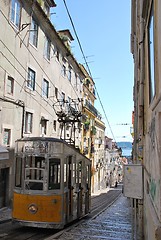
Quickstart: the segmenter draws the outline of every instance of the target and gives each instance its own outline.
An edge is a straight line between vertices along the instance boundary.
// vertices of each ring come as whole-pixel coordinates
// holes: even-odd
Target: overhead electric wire
[[[90,69],[86,60],[86,58],[80,41],[75,28],[74,23],[70,14],[67,6],[65,0],[63,0],[69,17],[75,34],[81,51],[84,59],[85,61],[86,66],[88,70],[88,72],[91,78],[93,79],[92,76]],[[29,52],[40,68],[44,73],[50,81],[51,84],[55,87],[56,87],[49,77],[48,76],[46,72],[45,72],[43,68],[39,63],[35,57],[25,44],[22,40],[20,36],[18,34],[18,36],[21,40],[23,45],[26,47]],[[109,126],[111,132],[114,140],[115,140],[116,143],[116,141],[113,133],[109,122],[105,111],[99,95],[97,89],[95,85],[95,89],[100,102],[102,108],[105,115],[105,117]],[[73,88],[73,89],[78,97],[79,97],[71,82],[70,83]],[[0,10],[2,14],[5,18],[7,21],[7,18],[1,10]],[[61,95],[60,91],[58,89],[58,93]],[[37,83],[36,84],[40,87],[38,88],[42,89]],[[34,97],[33,99],[36,101],[36,100]],[[24,78],[23,76],[24,80],[27,80]],[[51,106],[49,103],[49,102],[47,103]],[[20,85],[18,82],[17,83]],[[40,105],[42,106],[41,103]],[[8,58],[7,60],[9,60]]]
[[[36,103],[37,101],[37,105],[38,104],[45,110],[53,117],[54,116],[50,113],[52,112],[50,112],[39,102],[38,102],[36,98],[33,98],[35,97],[31,95],[31,96],[35,101]],[[4,58],[5,57],[7,61],[11,64],[12,67],[13,65],[7,57],[0,51],[1,55],[2,53]],[[16,80],[15,81],[21,88],[21,84]],[[23,78],[24,78],[18,71],[18,69],[14,68],[21,76]],[[1,69],[5,70],[1,65],[0,67]]]
[[[72,26],[76,37],[78,42],[78,44],[80,48],[82,54],[85,61],[86,66],[88,71],[91,78],[93,79],[91,72],[91,71],[87,62],[86,59],[81,43],[76,30],[75,26],[70,13],[65,0],[63,0],[66,10]],[[111,127],[108,119],[104,108],[101,100],[96,87],[95,85],[95,89],[99,100],[104,114],[110,130],[113,138],[116,143],[116,140]]]
[[[85,61],[85,63],[88,69],[90,76],[91,74],[91,72],[89,68],[88,64],[86,60],[86,57],[85,57],[83,49],[80,41],[75,28],[74,23],[71,16],[69,11],[65,0],[63,0],[67,13],[72,25],[74,32],[76,37],[81,51],[84,59]]]
[[[15,35],[19,37],[21,42],[25,47],[30,54],[33,58],[37,64],[43,72],[47,78],[47,79],[51,81],[50,82],[53,87],[57,87],[55,85],[48,75],[45,71],[43,67],[40,64],[36,58],[30,50],[25,44],[23,40],[22,42],[22,39],[19,34],[15,33],[17,34]],[[4,46],[10,53],[13,57],[24,70],[27,74],[28,73],[27,71],[20,62],[13,54],[1,39],[0,40],[0,41]],[[71,82],[70,83],[70,84],[72,87],[75,93],[79,100],[81,98],[79,97],[77,92]],[[7,22],[7,18],[4,13],[0,10],[0,11],[2,14],[2,15],[5,19]],[[20,74],[21,76],[24,80],[23,84],[24,84],[24,83],[26,80],[26,78],[21,74]],[[36,81],[36,85],[41,89],[42,92],[42,88]],[[11,63],[7,57],[1,52],[6,59],[7,60]],[[49,104],[49,100],[52,101],[52,100],[48,98],[48,103],[51,107],[54,105]],[[10,27],[15,31],[12,25],[9,22]],[[58,93],[61,97],[61,93],[58,88]],[[35,91],[42,97],[39,93],[38,91],[34,90]],[[22,86],[16,81],[19,85],[23,88],[23,86],[22,84]],[[17,69],[13,66],[14,67],[17,72],[19,70]],[[50,48],[53,50],[55,50],[52,47]]]

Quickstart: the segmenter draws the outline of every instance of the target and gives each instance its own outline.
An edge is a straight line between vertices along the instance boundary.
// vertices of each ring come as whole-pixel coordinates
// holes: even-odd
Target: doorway
[[[9,170],[8,168],[3,168],[5,169],[0,169],[0,208],[6,207],[7,193],[7,185]]]

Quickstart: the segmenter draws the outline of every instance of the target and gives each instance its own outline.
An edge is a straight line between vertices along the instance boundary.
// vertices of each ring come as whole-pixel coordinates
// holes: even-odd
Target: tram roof
[[[90,159],[85,156],[85,155],[78,151],[77,147],[76,149],[75,147],[64,140],[63,139],[48,137],[24,137],[26,138],[17,139],[16,142],[20,142],[31,141],[43,141],[54,142],[58,142],[63,143],[68,146],[74,149],[78,153],[82,155],[87,159],[91,161]]]
[[[26,138],[17,139],[16,142],[21,141],[45,141],[58,142],[67,143],[65,140],[57,138],[47,137],[24,137]]]

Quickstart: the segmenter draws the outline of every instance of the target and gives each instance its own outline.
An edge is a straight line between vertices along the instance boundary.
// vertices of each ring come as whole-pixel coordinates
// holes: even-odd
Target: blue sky
[[[131,0],[125,0],[122,1],[118,0],[103,0],[99,1],[87,0],[66,0],[66,4],[71,16],[85,56],[87,56],[86,60],[88,64],[94,81],[113,133],[116,141],[132,141],[130,134],[131,121],[132,117],[133,105],[133,58],[130,52],[131,11]],[[84,60],[80,49],[64,4],[63,0],[55,0],[57,7],[52,9],[53,14],[52,17],[52,22],[57,30],[69,29],[75,39],[72,43],[72,51],[78,62],[83,64]],[[101,106],[98,100],[96,100],[95,107],[99,110],[102,115],[102,119],[106,125],[106,135],[112,138],[112,135]],[[129,125],[121,125],[127,123]]]

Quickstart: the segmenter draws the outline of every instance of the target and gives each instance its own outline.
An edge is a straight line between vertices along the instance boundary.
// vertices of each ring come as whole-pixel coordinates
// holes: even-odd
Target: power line
[[[83,57],[85,61],[85,63],[87,67],[89,74],[93,80],[92,75],[90,69],[86,60],[85,53],[84,55],[83,49],[75,28],[70,14],[66,4],[65,0],[63,0],[66,7],[66,9],[68,13],[68,15],[72,24],[76,37],[79,44],[79,46],[81,50]],[[26,47],[28,51],[36,62],[40,68],[48,78],[49,79],[51,84],[55,87],[55,86],[51,80],[48,76],[46,72],[45,72],[43,68],[39,63],[35,57],[25,44],[23,41],[22,42],[22,44]],[[109,122],[105,111],[102,103],[97,90],[95,85],[96,92],[98,96],[100,102],[108,124],[114,140],[116,141],[113,133]],[[78,96],[78,95],[73,86],[71,82],[70,83],[71,85],[77,96]],[[7,18],[2,11],[0,11],[5,18],[7,21]],[[19,34],[18,37],[22,40]],[[58,91],[60,95],[62,94]],[[42,88],[39,85],[40,89]],[[22,76],[24,79],[24,80],[26,79]],[[7,59],[8,61],[10,60],[8,59]],[[9,25],[11,26],[10,23]],[[4,44],[2,41],[1,42]],[[21,65],[20,62],[19,64]],[[50,106],[49,102],[48,103]]]
[[[93,80],[92,76],[89,66],[86,60],[86,59],[81,43],[76,30],[75,26],[68,8],[65,0],[63,0],[67,13],[72,25],[74,32],[78,42],[78,44],[80,48],[82,54],[85,61],[86,66],[88,70],[90,76]],[[104,114],[110,130],[113,138],[116,143],[116,140],[114,136],[113,132],[108,119],[104,108],[101,100],[96,87],[95,85],[95,89],[99,100]]]
[[[85,55],[80,41],[75,28],[74,23],[71,16],[66,3],[65,0],[63,0],[67,13],[72,25],[74,32],[78,42],[81,52],[85,61],[85,63],[91,77],[91,72],[89,68],[88,64],[86,60],[86,56]]]
[[[19,34],[16,33],[16,37],[17,35],[24,46],[33,58],[34,59],[38,66],[42,71],[48,79],[49,80],[51,85],[54,87],[56,87],[55,85],[48,75],[44,69],[33,54],[30,50],[26,45],[22,39]],[[0,40],[0,41],[13,57],[23,69],[26,73],[28,73],[27,71],[16,57],[9,49],[1,39]],[[80,96],[79,98],[78,94],[71,81],[69,81],[70,85],[72,86],[73,90],[78,98],[79,100]],[[4,13],[0,10],[0,13],[1,11],[3,17],[4,17],[6,21],[8,21],[7,18]],[[6,59],[6,60],[10,62],[11,65],[11,61],[1,52]],[[40,89],[42,92],[42,88],[36,81],[36,84]],[[26,79],[23,75],[19,73],[24,80],[24,84],[26,80]],[[59,90],[58,88],[58,93],[61,97],[62,93]],[[11,24],[9,22],[10,27],[15,31],[15,30]],[[48,98],[48,103],[51,107],[53,106],[49,104],[49,100],[51,101],[53,101],[49,99],[51,98]],[[17,71],[19,70],[14,67],[16,66],[13,66],[16,71]],[[53,50],[54,53],[54,50],[51,45],[51,49]],[[23,87],[23,85],[22,86],[18,83],[21,87],[22,89]],[[41,96],[38,92],[38,91],[34,90],[40,95]],[[33,15],[33,11],[32,9],[32,13]]]
[[[37,100],[34,96],[31,95],[31,96],[35,101],[36,103],[37,101],[37,105],[38,104],[45,110],[53,117],[54,115],[51,114],[51,112],[47,111],[47,109],[39,102]],[[3,57],[7,58],[6,59],[11,65],[11,66],[15,67],[14,66],[8,58],[0,51],[0,52],[3,56]],[[21,76],[21,77],[25,79],[18,70],[19,69],[14,68]],[[17,81],[16,80],[15,78],[14,80],[21,88],[21,84]],[[0,67],[1,69],[5,70],[1,65]],[[40,93],[39,95],[41,96]],[[50,104],[49,105],[52,107]]]

